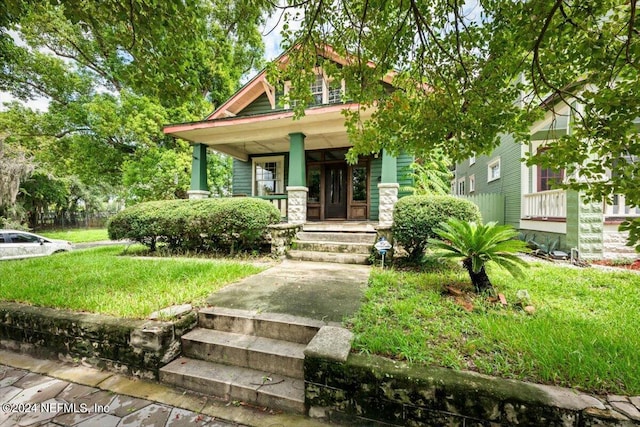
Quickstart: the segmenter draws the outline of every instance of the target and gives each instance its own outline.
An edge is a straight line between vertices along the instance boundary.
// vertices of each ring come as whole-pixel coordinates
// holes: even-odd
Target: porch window
[[[487,174],[488,178],[487,181],[490,182],[499,179],[501,175],[501,164],[500,159],[499,157],[495,159],[488,163],[488,169]]]
[[[284,192],[284,156],[278,156],[274,157],[253,158],[253,171],[254,179],[253,196],[265,196],[282,193]]]
[[[557,170],[549,168],[544,168],[538,167],[538,192],[542,191],[546,191],[558,188],[559,184],[561,184],[564,178],[564,170]]]
[[[553,189],[557,189],[562,182],[564,178],[564,169],[553,169],[553,168],[537,166],[537,192],[552,190]],[[549,147],[540,147],[537,151],[537,156],[544,156]]]

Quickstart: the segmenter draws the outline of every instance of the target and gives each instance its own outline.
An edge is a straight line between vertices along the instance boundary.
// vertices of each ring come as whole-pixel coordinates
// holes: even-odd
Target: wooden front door
[[[346,164],[325,164],[325,184],[324,188],[325,214],[325,219],[347,219],[347,174],[348,168]]]

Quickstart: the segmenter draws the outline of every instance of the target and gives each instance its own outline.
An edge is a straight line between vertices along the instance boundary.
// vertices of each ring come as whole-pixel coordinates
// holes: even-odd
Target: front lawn
[[[220,260],[194,260],[174,258],[160,259],[142,259],[120,256],[125,246],[110,246],[62,254],[40,258],[0,262],[0,301],[12,301],[34,305],[97,313],[130,318],[144,318],[155,311],[172,305],[188,303],[196,305],[203,304],[206,297],[217,289],[252,274],[260,272],[261,268],[245,263]]]
[[[525,279],[515,279],[498,268],[489,269],[489,275],[498,291],[505,294],[508,304],[506,308],[480,297],[456,296],[445,290],[447,285],[457,289],[470,282],[467,273],[456,267],[423,273],[373,270],[363,306],[350,322],[356,336],[354,348],[360,351],[430,365],[472,370],[491,375],[577,388],[590,392],[640,394],[640,275],[627,272],[606,272],[591,268],[582,269],[561,267],[536,261],[527,271]],[[519,290],[527,290],[531,300],[523,302],[536,308],[534,314],[528,314],[517,305]]]
[[[88,229],[80,229],[58,230],[38,232],[38,234],[53,239],[70,241],[72,243],[83,243],[101,241],[109,240],[108,234],[106,228],[90,228]]]

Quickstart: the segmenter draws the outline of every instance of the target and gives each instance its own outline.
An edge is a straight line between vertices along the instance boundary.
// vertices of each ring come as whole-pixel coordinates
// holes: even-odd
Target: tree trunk
[[[491,282],[487,274],[486,273],[484,265],[482,267],[480,271],[476,273],[473,271],[471,259],[465,259],[463,262],[464,267],[466,268],[477,293],[481,293],[488,292],[493,295],[495,291]]]

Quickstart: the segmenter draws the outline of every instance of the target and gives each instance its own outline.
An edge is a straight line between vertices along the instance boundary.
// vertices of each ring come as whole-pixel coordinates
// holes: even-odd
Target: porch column
[[[579,253],[581,260],[598,259],[603,257],[603,203],[590,201],[581,193],[576,191],[567,191],[566,200],[567,209],[566,222],[566,243],[569,248],[577,248]]]
[[[207,160],[206,145],[198,143],[193,145],[192,165],[190,190],[188,192],[189,199],[199,199],[208,198],[210,194],[208,190],[207,175]]]
[[[379,194],[379,226],[391,226],[393,223],[393,212],[394,206],[398,199],[399,184],[397,182],[397,159],[385,150],[382,151],[382,171],[380,183],[378,184]]]
[[[307,199],[308,187],[306,187],[305,153],[304,144],[305,135],[299,132],[289,134],[290,141],[289,160],[288,183],[286,188],[288,196],[287,208],[288,214],[288,222],[292,224],[303,224],[306,222],[307,206]]]

